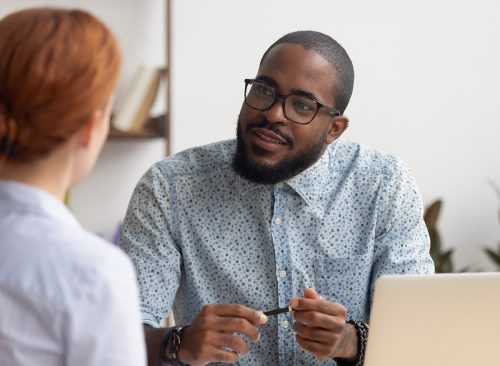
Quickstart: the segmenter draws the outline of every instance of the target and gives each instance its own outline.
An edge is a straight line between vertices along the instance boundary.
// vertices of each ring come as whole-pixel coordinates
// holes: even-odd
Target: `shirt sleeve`
[[[158,164],[150,169],[141,179],[135,189],[128,208],[120,241],[120,246],[131,258],[136,268],[138,278],[142,316],[143,323],[156,327],[160,327],[160,321],[171,309],[179,284],[181,273],[182,256],[174,238],[173,226],[175,209],[167,181],[166,175]]]
[[[96,366],[107,365],[146,366],[145,340],[139,312],[137,287],[135,283],[135,272],[131,263],[125,255],[116,252],[98,264],[99,270],[87,275],[94,278],[87,282],[88,286],[77,291],[81,294],[71,307],[71,311],[66,315],[68,319],[66,326],[66,365],[77,365]]]
[[[381,186],[377,212],[378,218],[375,241],[375,255],[372,273],[371,296],[373,300],[374,283],[382,274],[426,274],[434,272],[434,265],[429,253],[430,243],[428,232],[423,217],[423,204],[415,181],[409,170],[403,162],[396,158],[390,157],[385,167],[384,178]]]

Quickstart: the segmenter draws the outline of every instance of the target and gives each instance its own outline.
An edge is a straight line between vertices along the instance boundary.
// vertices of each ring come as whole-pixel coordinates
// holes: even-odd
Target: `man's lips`
[[[286,145],[288,144],[286,140],[284,138],[277,134],[265,128],[251,128],[251,133],[255,134],[264,140],[268,142],[282,145]]]

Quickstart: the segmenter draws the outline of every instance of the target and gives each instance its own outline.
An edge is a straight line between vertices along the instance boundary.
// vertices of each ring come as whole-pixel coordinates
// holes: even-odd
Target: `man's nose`
[[[265,115],[267,120],[272,123],[280,123],[282,124],[287,122],[287,119],[284,112],[284,102],[282,98],[283,97],[278,96],[275,101],[271,108],[264,112]]]

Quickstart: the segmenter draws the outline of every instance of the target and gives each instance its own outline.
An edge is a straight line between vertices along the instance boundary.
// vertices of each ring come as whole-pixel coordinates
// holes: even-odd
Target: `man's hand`
[[[329,359],[333,357],[339,357],[349,359],[356,357],[357,353],[357,337],[355,329],[349,324],[346,323],[347,310],[344,306],[338,303],[327,301],[320,297],[315,290],[309,288],[304,291],[304,297],[292,299],[290,304],[294,312],[294,318],[295,322],[293,328],[296,334],[297,341],[302,348],[314,354],[318,359],[323,360]]]
[[[261,312],[242,305],[230,304],[214,304],[204,306],[200,313],[190,326],[185,329],[180,346],[179,355],[179,360],[192,366],[205,365],[210,362],[236,363],[240,354],[247,354],[249,351],[249,346],[242,336],[246,336],[256,343],[260,339],[260,335],[257,325],[267,323],[267,317]]]

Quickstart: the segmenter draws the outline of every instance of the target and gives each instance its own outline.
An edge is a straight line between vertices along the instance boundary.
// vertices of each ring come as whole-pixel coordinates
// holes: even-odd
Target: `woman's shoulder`
[[[127,291],[131,286],[135,286],[135,273],[132,263],[120,249],[102,239],[96,235],[81,228],[73,227],[55,227],[43,237],[31,238],[27,235],[16,243],[12,242],[8,243],[0,240],[0,250],[2,254],[0,261],[0,286],[15,290],[19,295],[41,300],[50,303],[64,311],[78,303],[92,298],[96,300],[106,291],[111,292],[116,288]]]

